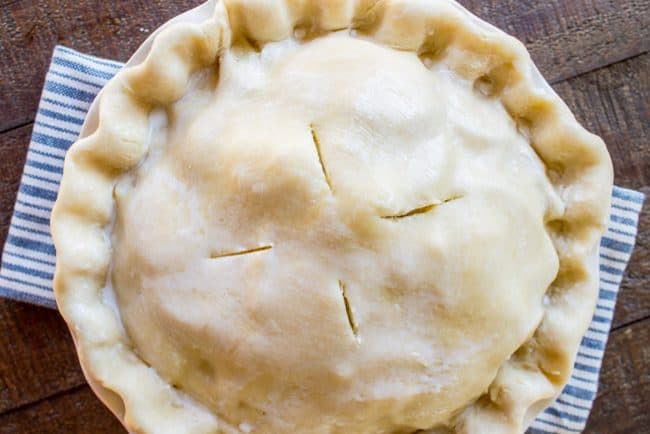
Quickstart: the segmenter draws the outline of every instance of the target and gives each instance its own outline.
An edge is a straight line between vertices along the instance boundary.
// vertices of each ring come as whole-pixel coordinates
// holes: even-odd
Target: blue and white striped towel
[[[62,171],[65,152],[77,137],[89,106],[104,84],[121,68],[123,64],[86,55],[59,46],[55,49],[37,114],[27,158],[3,255],[0,271],[0,296],[54,308],[55,304],[51,285],[55,266],[55,251],[49,232],[49,216],[57,194]],[[584,428],[597,390],[599,372],[622,277],[635,243],[638,218],[644,199],[643,193],[615,187],[613,191],[613,204],[609,228],[601,242],[600,261],[600,297],[592,323],[582,342],[571,380],[555,403],[538,417],[528,432],[532,434],[565,433],[581,432]]]

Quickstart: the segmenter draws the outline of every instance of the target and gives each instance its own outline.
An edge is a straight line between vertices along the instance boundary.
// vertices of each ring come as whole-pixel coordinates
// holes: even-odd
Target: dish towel
[[[47,74],[11,223],[3,253],[0,271],[0,296],[52,308],[56,307],[52,290],[52,282],[55,265],[55,251],[49,232],[49,217],[58,189],[62,173],[64,156],[69,147],[77,138],[89,106],[103,86],[123,65],[119,63],[83,54],[58,45],[54,51],[50,68]],[[592,323],[582,341],[571,380],[557,400],[538,417],[527,433],[533,434],[581,432],[584,428],[597,391],[599,373],[622,277],[635,243],[638,219],[644,200],[644,194],[614,186],[610,226],[601,243],[600,258],[600,296]]]

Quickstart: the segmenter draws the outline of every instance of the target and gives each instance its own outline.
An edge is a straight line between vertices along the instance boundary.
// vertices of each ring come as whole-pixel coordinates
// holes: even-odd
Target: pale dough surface
[[[74,337],[81,364],[92,388],[133,434],[520,434],[562,389],[570,376],[579,342],[591,320],[598,292],[598,267],[592,260],[607,222],[613,174],[604,142],[584,129],[541,76],[522,43],[475,17],[452,0],[208,0],[203,15],[164,26],[103,90],[81,137],[66,154],[64,174],[50,223],[58,257],[54,285],[58,306]]]
[[[544,222],[563,211],[539,160],[499,101],[486,97],[442,65],[429,71],[414,53],[397,51],[341,33],[300,44],[290,40],[266,45],[262,51],[233,50],[222,57],[217,81],[203,71],[186,95],[169,109],[166,123],[155,127],[148,157],[140,168],[118,185],[113,280],[124,323],[139,355],[167,379],[235,426],[243,424],[258,433],[394,433],[434,427],[478,398],[494,378],[500,365],[533,334],[543,315],[543,295],[558,271],[557,257]],[[269,249],[233,256],[219,256],[261,247]],[[433,208],[408,216],[403,215],[432,204]]]

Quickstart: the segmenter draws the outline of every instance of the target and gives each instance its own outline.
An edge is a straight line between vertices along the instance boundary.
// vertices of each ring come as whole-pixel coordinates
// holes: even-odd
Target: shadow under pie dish
[[[131,432],[146,433],[520,433],[559,392],[568,379],[581,337],[591,319],[597,296],[596,249],[607,219],[612,182],[611,162],[603,141],[583,129],[536,69],[522,43],[478,19],[452,1],[314,1],[232,0],[206,3],[198,11],[164,26],[102,91],[80,140],[67,153],[60,193],[51,220],[57,255],[55,291],[60,310],[72,330],[84,372],[98,395]]]

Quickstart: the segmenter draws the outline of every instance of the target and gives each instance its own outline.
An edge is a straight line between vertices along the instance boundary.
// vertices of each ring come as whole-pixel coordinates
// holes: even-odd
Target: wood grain
[[[603,137],[611,153],[615,169],[615,181],[617,185],[638,189],[650,196],[650,124],[650,54],[647,53],[637,57],[555,85],[555,89],[563,98],[574,112],[578,120],[590,130]],[[641,214],[636,247],[621,288],[613,328],[650,316],[650,206],[645,206]]]
[[[95,0],[81,2],[70,0],[18,0],[5,3],[0,12],[0,50],[4,55],[0,57],[0,107],[5,107],[0,113],[0,132],[24,124],[32,120],[53,46],[60,43],[91,54],[125,61],[152,30],[180,12],[199,4],[201,0],[164,1],[128,0],[105,1]],[[556,0],[545,2],[534,0],[460,0],[463,4],[478,15],[523,40],[529,48],[542,73],[551,81],[558,81],[640,53],[650,48],[650,3],[646,0]]]
[[[0,335],[0,413],[37,401],[48,396],[85,383],[84,379],[78,364],[71,338],[63,321],[58,313],[54,311],[0,299],[0,324],[2,328]],[[0,254],[6,237],[32,128],[30,124],[0,135]]]
[[[649,404],[650,390],[650,319],[611,333],[601,374],[599,391],[585,433],[615,433],[646,434],[650,433],[650,408]]]
[[[19,185],[31,133],[31,124],[0,135],[0,253],[3,247],[10,221],[17,192]]]
[[[33,120],[46,72],[54,45],[61,44],[99,56],[125,61],[149,34],[153,30],[172,17],[201,3],[201,0],[178,0],[171,2],[163,0],[123,0],[111,1],[91,0],[87,1],[65,0],[19,0],[6,3],[0,10],[0,53],[0,102],[0,132]]]
[[[89,387],[85,385],[62,393],[50,399],[39,402],[32,406],[18,409],[0,416],[0,434],[117,434],[126,432],[117,420],[93,394]]]
[[[630,57],[648,50],[650,46],[650,2],[644,0],[458,0],[464,5],[482,18],[494,24],[505,31],[518,37],[526,44],[541,71],[549,81],[554,82],[569,78]]]
[[[0,322],[2,329],[0,336],[0,414],[13,409],[42,399],[73,387],[86,383],[79,367],[70,335],[61,317],[55,311],[0,299]]]
[[[650,156],[647,141],[650,136],[650,72],[650,53],[645,53],[634,58],[555,85],[554,88],[574,112],[577,118],[586,128],[602,137],[606,143],[613,159],[617,184],[634,188],[642,188],[650,185]]]
[[[585,433],[590,434],[615,434],[650,434],[650,414],[646,397],[650,396],[650,372],[647,368],[650,364],[650,346],[641,344],[650,342],[650,319],[611,334],[601,376],[601,385]],[[50,399],[0,415],[0,434],[19,433],[77,433],[116,434],[125,432],[113,416],[108,412],[87,387],[76,388],[62,393]]]

